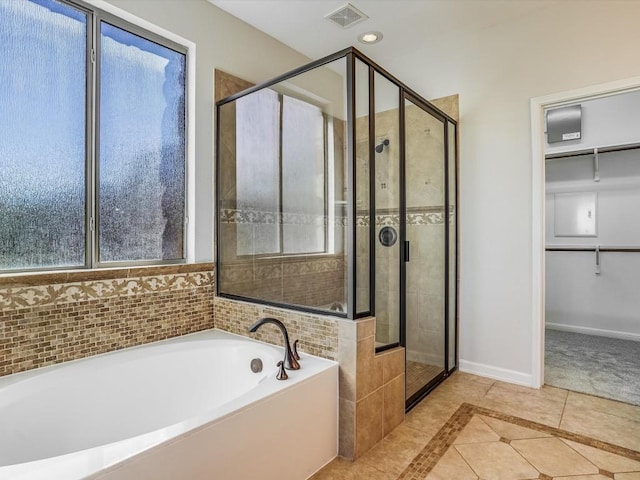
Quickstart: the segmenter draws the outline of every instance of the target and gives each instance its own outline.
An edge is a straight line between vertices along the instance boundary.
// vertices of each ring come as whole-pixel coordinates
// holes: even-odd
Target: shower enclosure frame
[[[220,279],[221,269],[216,267],[216,294],[221,297],[315,314],[328,315],[354,320],[375,315],[375,245],[377,239],[375,225],[375,164],[372,160],[375,156],[375,86],[374,77],[377,73],[397,87],[399,98],[399,153],[400,173],[399,232],[398,240],[401,247],[399,256],[400,292],[406,292],[406,264],[409,260],[409,251],[406,239],[405,156],[405,101],[408,100],[444,124],[444,216],[445,232],[444,307],[445,365],[444,372],[407,401],[408,408],[414,405],[441,381],[457,369],[458,349],[458,277],[459,273],[458,250],[459,239],[458,216],[458,121],[433,105],[378,64],[352,46],[229,96],[216,102],[216,126],[220,125],[221,107],[250,94],[272,86],[340,59],[346,58],[346,123],[347,127],[346,150],[347,176],[344,183],[347,187],[347,221],[346,244],[347,277],[346,312],[332,311],[306,306],[260,299],[222,292]],[[356,253],[356,195],[357,191],[356,162],[356,60],[365,64],[368,70],[369,89],[368,93],[369,195],[369,302],[367,310],[357,312],[356,283],[357,258]],[[220,200],[221,184],[220,129],[217,128],[216,140],[215,191],[216,215],[216,259],[220,260]],[[449,164],[452,160],[455,164],[455,222],[453,226],[456,240],[455,257],[450,259],[450,231]],[[407,335],[406,320],[406,297],[401,294],[399,304],[400,311],[399,340],[375,348],[377,353],[400,346],[406,346]],[[455,282],[455,312],[450,312],[449,291],[451,262],[454,262]],[[455,337],[454,346],[454,365],[449,365],[450,352],[450,315],[454,316]],[[454,129],[455,155],[450,159],[449,130],[451,124]]]

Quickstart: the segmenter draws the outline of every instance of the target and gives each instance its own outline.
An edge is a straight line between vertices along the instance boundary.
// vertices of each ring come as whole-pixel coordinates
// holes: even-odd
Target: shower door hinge
[[[95,221],[94,217],[91,217],[89,223],[89,230],[93,232],[94,230],[95,232]]]
[[[91,49],[91,63],[95,64],[96,60],[96,53],[95,49]]]

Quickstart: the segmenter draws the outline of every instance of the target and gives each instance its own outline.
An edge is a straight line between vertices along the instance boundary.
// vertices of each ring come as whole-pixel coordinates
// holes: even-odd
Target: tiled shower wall
[[[64,273],[24,275],[0,278],[0,376],[156,341],[213,327],[214,263],[187,265]]]

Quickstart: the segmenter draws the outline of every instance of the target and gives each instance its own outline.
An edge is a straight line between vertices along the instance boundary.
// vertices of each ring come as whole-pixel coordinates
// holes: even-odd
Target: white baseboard
[[[519,385],[535,388],[532,376],[533,375],[512,370],[479,363],[464,360],[460,359],[459,366],[460,371],[498,380]]]
[[[587,327],[554,323],[545,322],[545,328],[549,329],[577,333],[621,339],[637,341],[640,341],[640,334],[634,333],[609,330]]]

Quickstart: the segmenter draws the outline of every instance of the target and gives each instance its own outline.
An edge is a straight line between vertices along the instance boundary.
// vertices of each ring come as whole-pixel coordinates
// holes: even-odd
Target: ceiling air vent
[[[349,3],[332,12],[326,15],[325,18],[346,29],[360,22],[369,18],[369,17]]]

